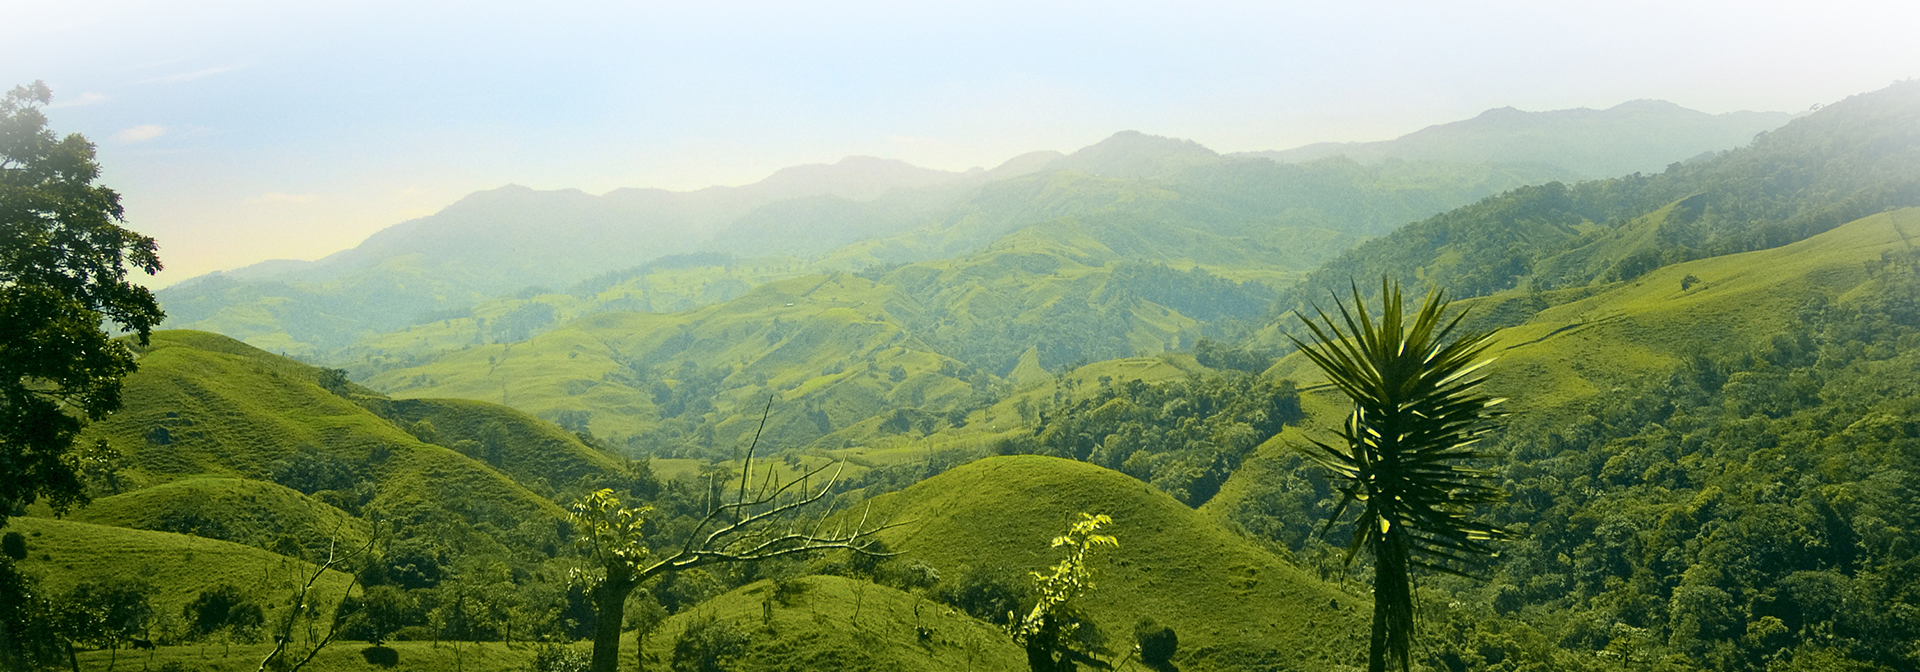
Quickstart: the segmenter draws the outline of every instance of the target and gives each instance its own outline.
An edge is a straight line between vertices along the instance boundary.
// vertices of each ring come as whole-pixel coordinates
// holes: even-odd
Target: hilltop
[[[1758,134],[1776,129],[1793,118],[1789,113],[1740,111],[1715,115],[1688,109],[1666,101],[1636,99],[1602,110],[1583,108],[1529,113],[1509,107],[1488,110],[1471,119],[1431,126],[1390,141],[1368,142],[1318,143],[1281,151],[1245,153],[1289,164],[1309,161],[1341,155],[1366,164],[1392,160],[1476,163],[1481,162],[1551,165],[1583,179],[1662,171],[1669,164],[1747,144]]]
[[[1125,475],[1079,462],[1039,456],[1008,456],[976,461],[873,501],[871,510],[914,523],[882,537],[905,558],[925,561],[948,577],[981,570],[1022,577],[1058,561],[1048,543],[1082,512],[1111,515],[1115,523],[1105,530],[1120,539],[1120,548],[1104,551],[1096,587],[1085,596],[1084,607],[1116,651],[1124,651],[1135,623],[1144,617],[1174,628],[1182,651],[1174,660],[1183,669],[1333,669],[1357,664],[1370,605],[1239,537],[1158,490]]]

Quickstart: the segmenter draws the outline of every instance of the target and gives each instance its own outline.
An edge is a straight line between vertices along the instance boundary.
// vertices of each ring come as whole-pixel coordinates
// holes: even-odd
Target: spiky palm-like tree
[[[1501,401],[1482,394],[1477,370],[1491,360],[1481,358],[1491,343],[1491,333],[1455,334],[1464,312],[1442,323],[1448,303],[1436,289],[1408,323],[1400,287],[1383,279],[1381,317],[1371,318],[1356,285],[1351,308],[1334,296],[1339,322],[1317,308],[1319,323],[1301,316],[1315,338],[1311,344],[1294,339],[1301,352],[1322,369],[1334,385],[1351,397],[1355,406],[1340,433],[1344,447],[1314,441],[1310,455],[1333,474],[1344,496],[1328,522],[1329,529],[1356,502],[1362,506],[1346,558],[1349,563],[1363,546],[1375,560],[1374,610],[1369,655],[1369,672],[1385,672],[1392,661],[1409,670],[1414,617],[1411,573],[1415,566],[1459,575],[1472,560],[1493,554],[1489,542],[1508,536],[1501,528],[1473,518],[1473,506],[1504,498],[1486,471],[1471,467],[1472,460],[1489,457],[1474,446],[1490,431]]]

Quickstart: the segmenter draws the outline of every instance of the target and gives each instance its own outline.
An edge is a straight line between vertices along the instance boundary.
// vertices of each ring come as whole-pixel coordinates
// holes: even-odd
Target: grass
[[[176,512],[189,504],[174,493],[229,491],[215,499],[247,510],[255,522],[235,521],[250,542],[272,534],[270,521],[306,521],[310,501],[264,485],[240,487],[219,479],[271,480],[278,468],[304,448],[351,471],[351,481],[330,485],[348,490],[360,481],[372,484],[371,499],[348,513],[377,515],[400,524],[441,524],[509,530],[535,521],[564,519],[559,507],[490,466],[443,447],[426,444],[354,401],[319,386],[320,370],[217,335],[187,331],[156,331],[137,371],[124,380],[122,410],[88,427],[86,439],[104,439],[126,457],[120,478],[131,502],[169,501]],[[156,527],[165,511],[139,512],[108,502],[102,520]],[[474,416],[541,424],[504,408],[492,414],[474,406]],[[141,494],[142,490],[195,478],[200,482],[153,494]],[[376,405],[379,400],[359,394],[360,400]]]
[[[623,460],[585,445],[577,437],[555,425],[514,409],[489,403],[455,399],[407,399],[403,400],[368,400],[365,405],[383,417],[398,424],[431,432],[430,440],[439,445],[466,448],[469,456],[483,461],[526,487],[545,482],[554,486],[571,484],[585,477],[622,472],[626,468]]]
[[[129,493],[100,498],[70,514],[74,521],[128,528],[184,533],[248,545],[270,551],[284,546],[283,537],[308,553],[322,553],[329,542],[336,541],[355,548],[366,541],[371,526],[366,522],[284,486],[258,481],[226,477],[193,477]]]
[[[665,669],[677,640],[689,625],[707,619],[730,626],[750,638],[746,653],[731,669],[743,672],[786,670],[823,670],[899,672],[947,670],[1018,671],[1027,669],[1024,652],[1003,630],[957,612],[946,605],[888,587],[835,576],[813,576],[793,580],[798,592],[786,603],[777,598],[773,581],[751,583],[666,620],[647,637],[644,669]]]
[[[149,599],[157,619],[156,634],[179,624],[182,608],[203,591],[226,583],[242,589],[267,611],[268,622],[276,622],[315,567],[308,563],[243,545],[179,534],[138,530],[62,520],[20,517],[10,519],[6,530],[20,532],[28,543],[28,556],[19,564],[24,573],[37,579],[48,594],[59,595],[86,581],[132,580],[150,585]],[[326,611],[342,597],[351,579],[345,574],[331,570],[317,582],[309,599]]]
[[[438,643],[421,641],[387,642],[382,645],[398,652],[398,664],[390,668],[368,664],[361,652],[369,646],[365,642],[335,641],[304,668],[302,672],[519,672],[529,669],[541,645],[521,643],[511,645],[495,642]],[[121,650],[115,670],[158,670],[172,662],[190,670],[209,672],[252,672],[273,648],[271,644],[246,644],[233,646],[230,651],[218,644],[203,646],[197,645],[161,646],[151,653]],[[78,658],[83,672],[106,671],[111,654],[103,650],[79,653]],[[584,651],[591,647],[585,644],[568,644],[568,648]]]
[[[1119,539],[1120,548],[1101,551],[1096,588],[1083,598],[1086,607],[1117,653],[1130,647],[1133,624],[1147,616],[1176,630],[1181,646],[1175,661],[1184,671],[1272,665],[1293,669],[1335,669],[1364,660],[1367,600],[1325,584],[1146,484],[1118,473],[1083,463],[1038,456],[1006,456],[977,461],[874,501],[873,511],[914,523],[883,534],[883,540],[904,554],[896,563],[918,558],[947,576],[959,576],[968,569],[1004,571],[1017,580],[1058,560],[1048,543],[1082,512],[1111,515],[1115,521],[1108,531]]]

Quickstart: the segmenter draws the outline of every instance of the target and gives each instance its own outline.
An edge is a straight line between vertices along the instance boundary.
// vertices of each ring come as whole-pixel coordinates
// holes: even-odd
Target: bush
[[[585,653],[555,646],[545,646],[537,654],[529,669],[533,672],[587,672],[591,666],[591,658]]]
[[[399,655],[397,650],[387,647],[376,645],[367,647],[361,650],[361,655],[368,664],[384,667],[395,667],[399,661]]]
[[[1136,626],[1134,633],[1140,652],[1141,660],[1150,666],[1160,668],[1169,665],[1177,650],[1178,642],[1176,633],[1169,627],[1163,626],[1149,618],[1141,620]]]
[[[4,553],[5,556],[14,560],[24,560],[28,553],[25,537],[16,531],[0,534],[0,553]]]
[[[1008,624],[1010,614],[1024,611],[1022,605],[1029,602],[1031,587],[1025,582],[1013,579],[1020,574],[1012,570],[970,568],[952,582],[938,587],[934,594],[935,599],[955,607],[982,621],[998,624]]]
[[[705,617],[691,623],[681,634],[674,644],[670,668],[675,672],[722,672],[732,669],[732,663],[744,654],[750,640],[746,634],[728,623]]]

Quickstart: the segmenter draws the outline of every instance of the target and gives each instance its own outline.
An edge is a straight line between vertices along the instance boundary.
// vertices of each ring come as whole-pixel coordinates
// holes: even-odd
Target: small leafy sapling
[[[1112,523],[1110,516],[1081,513],[1081,519],[1072,525],[1067,534],[1053,538],[1051,548],[1065,548],[1068,554],[1047,573],[1031,572],[1039,598],[1025,617],[1015,619],[1009,614],[1012,636],[1026,649],[1030,668],[1035,672],[1053,672],[1073,669],[1076,662],[1095,662],[1086,652],[1074,650],[1070,643],[1082,624],[1068,615],[1069,603],[1076,597],[1094,587],[1091,554],[1096,547],[1119,547],[1115,536],[1096,534],[1101,527]]]

